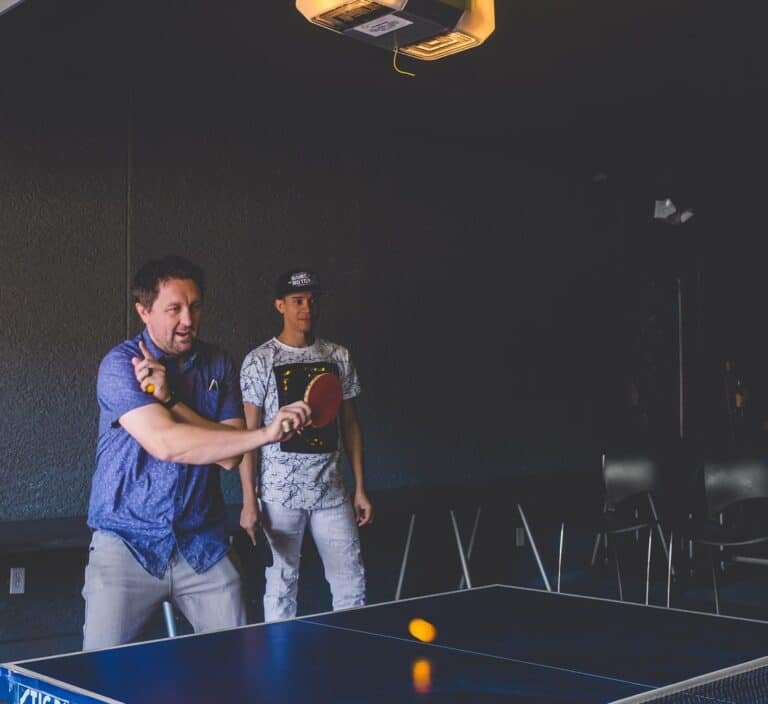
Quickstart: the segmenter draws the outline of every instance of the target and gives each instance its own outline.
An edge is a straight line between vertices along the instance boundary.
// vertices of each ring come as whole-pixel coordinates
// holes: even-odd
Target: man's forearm
[[[205,418],[184,403],[180,402],[173,406],[170,410],[172,416],[175,421],[183,423],[187,423],[195,427],[213,429],[211,430],[225,429],[236,429],[231,425],[211,421]],[[240,465],[243,455],[237,455],[232,457],[224,458],[216,463],[226,469],[232,469]]]
[[[220,464],[230,458],[239,456],[269,442],[265,428],[250,430],[198,427],[185,423],[171,422],[156,434],[156,447],[148,448],[149,452],[164,461],[200,465],[216,463]]]
[[[231,427],[223,424],[208,420],[199,414],[191,408],[182,402],[177,402],[170,410],[172,416],[175,421],[192,425],[195,427],[214,429],[227,429]]]
[[[225,462],[227,458],[237,457],[268,443],[282,440],[286,435],[282,430],[282,422],[291,422],[296,429],[305,425],[311,412],[308,406],[302,402],[295,402],[279,410],[273,422],[266,426],[248,430],[220,427],[217,423],[212,427],[199,427],[175,420],[169,411],[158,404],[143,405],[122,415],[119,420],[124,429],[150,454],[162,461],[200,465]],[[233,420],[236,424],[242,424],[241,419]]]

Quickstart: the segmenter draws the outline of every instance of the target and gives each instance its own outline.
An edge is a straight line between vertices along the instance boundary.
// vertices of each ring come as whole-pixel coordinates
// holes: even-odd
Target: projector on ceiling
[[[296,7],[306,19],[319,26],[390,51],[396,51],[416,59],[434,60],[478,46],[495,30],[494,0],[296,0]]]

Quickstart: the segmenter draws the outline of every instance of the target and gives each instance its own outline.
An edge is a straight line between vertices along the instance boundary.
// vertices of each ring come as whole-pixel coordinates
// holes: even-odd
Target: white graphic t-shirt
[[[341,453],[342,443],[338,417],[335,421],[321,430],[309,427],[286,442],[269,444],[260,448],[259,485],[261,499],[269,503],[278,503],[288,508],[311,510],[339,506],[347,497],[341,466]],[[240,377],[243,400],[261,408],[265,426],[273,420],[280,407],[303,398],[307,384],[318,374],[328,372],[336,374],[342,382],[343,398],[348,399],[358,396],[361,390],[357,374],[346,348],[322,339],[316,339],[312,346],[297,348],[286,345],[273,338],[246,355],[242,365]]]

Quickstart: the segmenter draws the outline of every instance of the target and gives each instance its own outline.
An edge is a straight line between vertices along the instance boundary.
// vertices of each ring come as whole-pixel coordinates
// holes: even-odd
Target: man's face
[[[310,291],[286,295],[283,299],[275,299],[275,307],[284,319],[284,327],[292,331],[306,334],[311,332],[319,312],[317,296]]]
[[[153,341],[166,354],[178,357],[184,357],[190,354],[194,341],[198,335],[202,311],[202,301],[200,292],[196,284],[191,279],[172,279],[160,283],[157,297],[149,310],[140,303],[135,304],[137,311],[148,330]]]

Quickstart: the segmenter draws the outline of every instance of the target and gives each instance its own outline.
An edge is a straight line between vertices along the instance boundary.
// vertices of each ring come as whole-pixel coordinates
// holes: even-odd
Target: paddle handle
[[[288,419],[284,419],[281,423],[281,426],[283,433],[289,433],[293,430],[293,426],[292,422]]]

